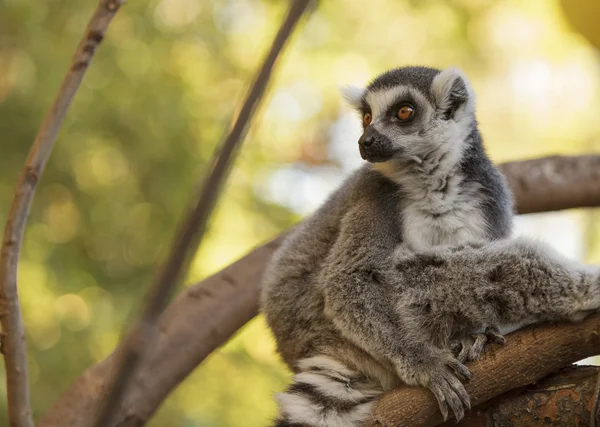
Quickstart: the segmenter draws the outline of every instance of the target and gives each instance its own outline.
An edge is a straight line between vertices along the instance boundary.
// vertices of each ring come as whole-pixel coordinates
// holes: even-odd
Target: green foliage
[[[166,249],[177,221],[238,105],[257,65],[281,20],[286,2],[251,0],[155,0],[126,3],[115,19],[90,68],[68,116],[38,190],[30,219],[19,272],[19,289],[28,336],[34,413],[39,417],[85,368],[107,356],[117,343],[122,326],[136,310],[158,262]],[[228,182],[205,241],[192,267],[189,284],[227,265],[308,213],[359,159],[352,133],[342,131],[353,115],[339,103],[336,84],[363,83],[386,68],[409,63],[439,66],[460,65],[472,78],[479,97],[480,118],[492,156],[498,160],[562,152],[591,151],[600,126],[594,116],[600,107],[595,52],[580,39],[569,34],[554,0],[490,2],[486,0],[436,1],[381,0],[350,2],[324,0],[279,63],[279,71]],[[68,1],[0,0],[0,223],[5,220],[15,183],[38,127],[58,87],[96,1]],[[290,376],[276,357],[272,340],[260,318],[252,322],[185,381],[160,410],[152,426],[265,426],[275,413],[274,393],[283,389]],[[0,399],[0,419],[6,419],[4,399]]]

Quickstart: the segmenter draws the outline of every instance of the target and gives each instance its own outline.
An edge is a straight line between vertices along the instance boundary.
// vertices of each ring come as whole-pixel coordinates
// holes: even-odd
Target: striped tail
[[[317,356],[301,360],[299,364],[299,372],[293,378],[293,383],[285,393],[281,393],[277,397],[280,407],[280,417],[274,427],[359,427],[369,418],[375,399],[383,393],[382,389],[363,375],[349,369],[339,362],[327,356]]]

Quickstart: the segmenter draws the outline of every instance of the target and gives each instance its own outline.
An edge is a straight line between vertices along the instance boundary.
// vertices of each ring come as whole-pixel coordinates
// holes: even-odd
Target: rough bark
[[[122,405],[123,398],[132,381],[143,358],[156,345],[158,319],[168,302],[182,275],[187,269],[191,256],[195,252],[205,233],[206,226],[216,203],[220,191],[238,151],[250,122],[263,96],[273,72],[276,61],[285,46],[293,31],[309,6],[310,0],[294,0],[290,5],[287,15],[281,25],[246,97],[239,113],[226,137],[216,150],[206,177],[202,183],[199,197],[192,197],[192,205],[178,228],[172,245],[166,260],[158,271],[140,313],[114,355],[113,368],[108,375],[106,395],[101,402],[97,417],[93,425],[99,427],[136,423],[130,415],[123,417],[114,417]],[[144,414],[144,421],[152,412]]]
[[[468,365],[473,375],[473,379],[465,385],[473,406],[480,404],[508,391],[531,384],[569,364],[600,353],[600,315],[594,315],[579,324],[540,325],[523,329],[508,335],[505,346],[493,345],[486,357]],[[373,411],[370,427],[430,427],[443,422],[435,397],[427,389],[404,386],[388,393],[378,401]]]
[[[0,258],[0,320],[2,327],[1,344],[0,349],[3,353],[6,372],[9,423],[11,427],[33,427],[30,405],[27,358],[25,334],[17,291],[17,270],[20,252],[29,213],[37,185],[40,179],[66,115],[96,49],[102,40],[109,24],[124,0],[101,0],[89,23],[56,96],[35,138],[17,185],[5,228]]]
[[[516,390],[497,397],[486,403],[473,409],[458,425],[453,421],[445,422],[441,427],[486,427],[490,425],[506,427],[538,427],[556,426],[589,427],[595,401],[595,386],[600,374],[600,368],[588,366],[566,368],[534,385]]]
[[[161,316],[159,323],[159,338],[151,353],[144,356],[131,388],[127,394],[118,417],[123,421],[118,426],[141,426],[150,417],[170,392],[211,352],[231,337],[235,331],[257,314],[261,275],[265,265],[281,242],[281,237],[256,249],[248,255],[219,273],[188,289],[172,302]],[[557,177],[547,183],[546,196],[549,200],[561,200],[557,205],[541,201],[537,194],[540,189],[528,182],[529,171],[533,180],[538,179],[537,169],[545,167],[546,158],[527,161],[527,168],[519,168],[520,161],[502,165],[502,169],[518,175],[517,181],[509,177],[519,207],[529,200],[526,212],[540,212],[544,209],[555,210],[580,207],[579,203],[590,206],[577,198],[568,199],[572,188],[580,184],[582,177],[588,180],[591,173],[582,168],[590,166],[592,160],[600,162],[600,156],[582,156],[582,167],[570,169],[564,179]],[[94,366],[85,371],[59,399],[41,420],[39,427],[87,427],[91,416],[98,404],[99,396],[103,391],[103,378],[111,363],[110,357],[100,365]],[[565,164],[575,164],[580,157],[552,157],[549,161],[555,164],[554,169],[561,172],[560,159],[564,159]],[[600,177],[586,183],[593,197],[600,187]],[[412,389],[408,394],[415,393],[421,396],[421,403],[427,402],[428,393],[424,390]],[[566,325],[569,331],[585,326]],[[437,406],[429,406],[429,411],[437,414]],[[491,377],[491,383],[495,384],[499,379]],[[579,355],[574,359],[583,359],[586,355]],[[495,393],[499,394],[506,390],[496,389]],[[486,358],[488,364],[496,358]],[[565,361],[555,369],[569,363]],[[551,371],[544,370],[542,376]],[[533,376],[540,379],[539,373]],[[515,363],[522,358],[520,354]],[[556,328],[557,333],[562,329]]]

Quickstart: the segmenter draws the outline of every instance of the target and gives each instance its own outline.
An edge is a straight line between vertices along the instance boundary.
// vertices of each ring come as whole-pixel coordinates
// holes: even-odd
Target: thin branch
[[[293,0],[287,15],[278,32],[254,82],[250,89],[240,112],[228,135],[215,153],[208,176],[204,181],[200,194],[177,231],[169,254],[166,261],[160,269],[151,287],[140,316],[123,341],[122,349],[117,355],[116,364],[110,380],[107,395],[100,409],[94,427],[109,426],[135,373],[145,351],[155,340],[157,319],[166,306],[183,273],[187,270],[189,260],[201,241],[218,196],[250,122],[263,95],[271,76],[276,60],[296,26],[310,4],[310,0]]]
[[[9,424],[13,427],[33,427],[30,405],[28,373],[25,334],[17,291],[17,267],[28,216],[36,188],[68,110],[97,47],[102,40],[110,22],[122,4],[123,0],[103,0],[99,4],[90,21],[83,37],[74,55],[68,71],[33,143],[17,185],[5,228],[0,257],[0,321],[2,325],[2,349],[6,369]]]
[[[280,237],[256,249],[246,256],[213,276],[183,291],[169,306],[160,317],[158,327],[158,338],[151,351],[144,354],[132,386],[125,396],[115,421],[116,426],[142,425],[150,418],[168,394],[212,352],[225,342],[242,326],[257,314],[261,279],[265,265],[282,241]],[[106,377],[115,358],[111,356],[105,361],[86,370],[58,400],[40,422],[39,427],[88,427],[106,387]],[[539,190],[528,184],[530,175],[535,178],[537,174],[536,169],[545,167],[546,158],[528,161],[530,167],[521,174],[521,188],[514,191],[519,206]],[[573,186],[579,185],[580,176],[569,173],[566,180],[556,178],[553,182],[562,182],[556,188],[550,181],[545,193],[549,200],[562,199],[561,192],[569,191],[569,183]],[[600,156],[583,156],[582,167],[576,168],[582,176],[589,176],[589,171],[585,170],[591,157],[600,160]],[[530,207],[530,212],[537,212],[536,207],[544,206],[554,210],[551,204],[541,203]],[[520,162],[513,162],[501,166],[513,171]],[[600,176],[595,181],[589,182],[589,187],[600,187]],[[575,208],[580,206],[563,204],[558,209]],[[564,158],[567,163],[577,162],[578,157]],[[558,160],[553,157],[549,159],[554,163]]]

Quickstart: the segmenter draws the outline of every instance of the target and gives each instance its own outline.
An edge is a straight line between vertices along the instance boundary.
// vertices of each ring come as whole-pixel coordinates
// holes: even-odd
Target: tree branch
[[[538,159],[505,163],[499,167],[506,177],[515,197],[518,212],[522,214],[553,211],[567,209],[575,207],[600,207],[600,156],[594,155],[569,157],[563,156],[555,156]]]
[[[123,0],[102,0],[95,11],[77,48],[68,71],[32,145],[17,185],[5,228],[0,257],[0,321],[2,326],[1,349],[3,354],[6,371],[9,424],[13,427],[33,427],[30,405],[28,372],[25,334],[17,291],[17,270],[20,252],[30,208],[37,185],[51,152],[58,133],[63,123],[68,110],[98,45],[102,40],[110,22],[118,10]]]
[[[250,254],[200,283],[183,291],[161,315],[158,326],[159,336],[151,352],[144,354],[138,371],[116,417],[115,426],[141,426],[149,419],[169,393],[206,357],[223,343],[257,313],[260,284],[265,265],[282,241],[281,237],[249,253]],[[106,388],[106,374],[110,371],[114,356],[110,355],[105,361],[86,370],[59,399],[37,425],[45,427],[87,427]]]
[[[308,7],[310,0],[293,0],[286,16],[250,89],[239,114],[228,135],[216,151],[207,177],[203,183],[199,198],[194,202],[177,231],[169,255],[156,276],[140,315],[124,339],[115,356],[114,368],[110,374],[106,396],[102,401],[94,427],[102,427],[112,425],[114,414],[118,412],[127,389],[147,349],[155,344],[158,318],[164,309],[187,267],[189,260],[201,241],[221,188],[242,141],[249,124],[269,82],[276,60],[300,19]],[[125,421],[117,419],[117,426],[124,422],[132,423],[129,415]]]
[[[159,336],[151,352],[144,355],[132,385],[117,416],[117,426],[139,426],[145,423],[169,393],[209,354],[230,338],[234,332],[257,314],[261,278],[265,265],[281,242],[282,236],[256,249],[245,257],[216,274],[182,292],[169,306],[161,316],[158,324]],[[105,376],[114,360],[112,356],[103,362],[86,370],[58,400],[39,423],[40,427],[87,427],[92,413],[96,410],[99,399],[105,389]],[[553,157],[549,160],[556,165],[562,159],[568,164],[576,164],[581,157],[583,166],[573,169],[581,174],[569,173],[564,180],[556,179],[548,183],[545,193],[549,200],[568,200],[562,192],[570,193],[569,182],[571,186],[580,185],[581,176],[589,176],[590,172],[583,169],[590,166],[590,158],[600,162],[600,156]],[[508,171],[519,170],[519,188],[513,188],[519,206],[539,192],[538,188],[529,184],[529,175],[534,180],[538,176],[537,169],[545,167],[546,158],[527,161],[529,168],[519,168],[520,161],[501,165]],[[531,204],[528,212],[538,212],[541,207],[551,210],[579,207],[580,199],[573,199],[571,204],[562,203],[559,207],[546,203]],[[600,187],[600,177],[594,179],[586,185],[594,191]],[[561,181],[559,186],[553,188],[553,182]],[[563,170],[557,165],[556,170]]]
[[[600,368],[591,366],[579,367],[570,366],[534,385],[509,392],[491,400],[467,413],[465,419],[457,425],[453,420],[446,421],[441,427],[487,427],[492,419],[495,426],[512,427],[518,427],[527,426],[531,427],[564,426],[573,426],[588,427],[590,419],[594,412],[589,409],[593,407],[595,397],[594,392],[596,380],[600,378]]]
[[[594,315],[580,324],[540,325],[523,329],[507,335],[507,343],[503,346],[494,345],[484,358],[468,365],[473,375],[473,379],[465,385],[473,405],[477,405],[505,392],[533,383],[569,364],[600,353],[600,315]],[[430,391],[424,388],[403,386],[386,394],[376,403],[369,427],[431,427],[443,421],[436,399]]]

